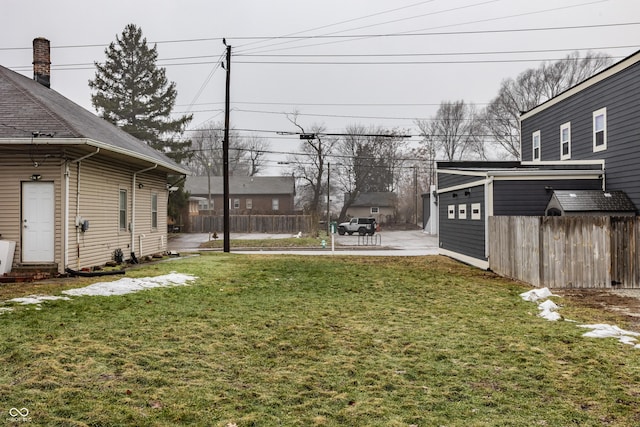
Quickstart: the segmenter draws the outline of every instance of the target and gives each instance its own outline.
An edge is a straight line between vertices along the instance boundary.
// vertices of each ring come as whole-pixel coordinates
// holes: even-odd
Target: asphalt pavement
[[[326,239],[324,249],[319,243],[317,248],[290,249],[284,250],[278,249],[230,250],[234,253],[254,253],[316,255],[357,255],[380,256],[412,256],[433,255],[437,254],[439,237],[425,233],[421,230],[408,230],[396,231],[384,230],[372,236],[344,235],[334,234],[334,250],[332,250],[331,239]],[[200,250],[199,245],[204,242],[208,241],[210,237],[208,233],[182,233],[178,234],[170,234],[168,241],[168,250],[179,252],[195,252]],[[292,234],[252,234],[232,233],[230,237],[232,240],[241,239],[275,239],[292,237]]]

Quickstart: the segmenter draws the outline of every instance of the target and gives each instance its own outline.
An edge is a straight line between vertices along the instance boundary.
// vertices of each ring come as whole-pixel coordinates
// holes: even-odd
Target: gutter
[[[132,202],[131,225],[130,229],[131,233],[131,258],[135,258],[135,236],[136,206],[136,178],[138,174],[153,170],[157,168],[159,164],[155,163],[153,166],[137,171],[133,173],[132,182]],[[139,248],[141,251],[141,243]]]

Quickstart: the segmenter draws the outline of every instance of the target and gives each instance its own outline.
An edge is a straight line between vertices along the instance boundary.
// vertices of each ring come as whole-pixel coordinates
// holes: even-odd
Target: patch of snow
[[[70,300],[70,298],[66,297],[53,296],[45,295],[32,295],[25,297],[21,297],[8,300],[7,302],[14,302],[19,303],[22,305],[36,304],[40,304],[45,301],[54,300]]]
[[[546,320],[553,321],[561,320],[562,317],[557,311],[560,307],[551,300],[546,300],[537,306],[540,311],[539,316],[545,318]]]
[[[636,344],[637,338],[640,334],[636,332],[624,330],[614,325],[602,324],[594,324],[592,325],[579,325],[579,327],[590,329],[592,330],[583,334],[584,337],[601,338],[615,338],[625,344],[633,345],[637,348],[640,348],[640,345]]]
[[[153,288],[190,285],[190,283],[198,277],[190,275],[173,272],[162,276],[139,278],[123,278],[116,281],[108,282],[98,282],[82,288],[71,289],[61,292],[66,295],[77,296],[105,296],[122,295]]]
[[[13,309],[9,307],[0,307],[0,315],[6,312],[14,311],[13,310]]]
[[[542,288],[533,289],[519,295],[526,301],[534,302],[542,299],[546,299],[551,296],[556,296],[551,293],[551,291],[546,287]]]

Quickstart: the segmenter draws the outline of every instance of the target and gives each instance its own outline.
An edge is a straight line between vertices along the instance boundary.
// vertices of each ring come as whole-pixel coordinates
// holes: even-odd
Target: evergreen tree
[[[177,94],[175,82],[168,82],[165,68],[157,68],[156,61],[158,56],[156,46],[149,47],[141,29],[132,24],[128,24],[120,36],[105,49],[106,60],[103,64],[96,62],[97,71],[94,79],[89,81],[89,87],[96,91],[91,97],[92,103],[101,117],[118,126],[125,131],[179,162],[187,157],[191,142],[178,138],[192,119],[192,115],[185,115],[177,119],[171,120],[170,115],[175,103]]]

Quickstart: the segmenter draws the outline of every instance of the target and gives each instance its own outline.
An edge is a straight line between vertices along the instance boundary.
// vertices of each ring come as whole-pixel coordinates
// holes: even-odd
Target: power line
[[[549,27],[536,27],[482,30],[462,31],[434,32],[373,33],[369,34],[341,35],[337,35],[291,36],[249,36],[227,37],[228,40],[267,40],[276,38],[285,39],[312,40],[310,39],[344,39],[394,37],[422,37],[435,36],[458,35],[470,35],[500,33],[552,31],[617,27],[640,25],[640,22],[625,22],[621,23],[616,23],[585,25]],[[223,37],[213,37],[215,38],[191,39],[179,39],[156,42],[149,42],[150,44],[159,43],[178,43],[208,41],[221,41]],[[50,49],[104,47],[110,44],[105,44],[67,45],[58,46],[52,45]],[[26,47],[0,47],[0,51],[21,50],[32,50],[32,46]]]

